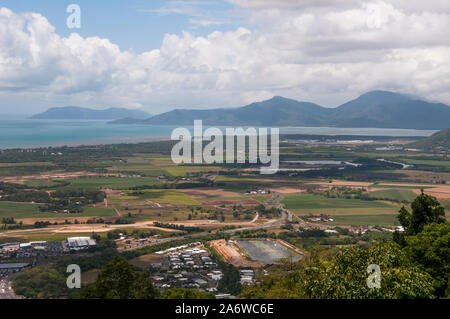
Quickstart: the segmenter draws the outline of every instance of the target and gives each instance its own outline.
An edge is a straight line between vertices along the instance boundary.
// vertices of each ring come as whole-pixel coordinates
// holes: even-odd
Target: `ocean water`
[[[0,149],[15,148],[26,148],[69,145],[68,146],[102,144],[133,143],[162,140],[169,140],[172,132],[177,126],[165,125],[119,125],[107,124],[107,121],[50,120],[41,120],[0,118]],[[357,128],[306,127],[287,127],[279,129],[281,134],[305,134],[328,135],[355,135],[378,136],[429,136],[437,131],[427,130]],[[186,127],[192,131],[193,127]]]

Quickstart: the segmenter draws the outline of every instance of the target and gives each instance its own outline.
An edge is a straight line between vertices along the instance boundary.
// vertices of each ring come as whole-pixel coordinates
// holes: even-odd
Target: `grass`
[[[367,201],[356,199],[327,198],[316,195],[305,194],[287,194],[282,202],[286,205],[286,208],[291,209],[302,209],[325,208],[386,208],[393,206],[385,202],[377,201]]]
[[[370,197],[375,198],[382,198],[387,200],[406,201],[410,202],[414,200],[417,196],[415,193],[409,190],[401,189],[389,189],[385,190],[381,190],[368,193]]]
[[[251,198],[256,200],[262,203],[264,203],[272,197],[271,195],[258,195],[254,196],[251,196]]]
[[[194,199],[183,193],[179,192],[175,190],[144,190],[143,193],[145,193],[139,197],[162,204],[167,204],[179,206],[200,206],[201,204],[200,202]]]
[[[181,177],[186,176],[187,173],[184,167],[176,166],[172,166],[170,167],[164,167],[164,169],[166,172],[172,176],[177,177]]]
[[[169,174],[166,170],[159,168],[154,167],[136,166],[129,166],[125,168],[119,167],[114,167],[109,169],[109,170],[114,171],[116,171],[124,173],[133,173],[141,175],[141,176],[154,177],[165,175]]]
[[[25,185],[26,185],[33,188],[42,187],[43,187],[47,188],[60,186],[61,184],[57,182],[49,180],[32,180],[28,181],[25,181]]]
[[[398,214],[380,214],[378,215],[333,215],[334,222],[328,222],[325,224],[338,225],[342,225],[363,226],[372,226],[377,225],[384,226],[397,225],[399,224],[396,218]]]
[[[399,160],[402,161],[403,161],[408,164],[419,165],[429,166],[442,167],[450,167],[450,161],[446,160],[424,160],[405,158],[403,158]]]
[[[66,189],[83,189],[87,190],[104,189],[108,188],[109,189],[118,190],[127,189],[138,186],[153,185],[161,185],[161,182],[154,178],[134,178],[104,177],[95,177],[93,178],[80,178],[76,179],[68,180],[71,184],[63,188]]]
[[[0,218],[9,217],[13,217],[17,219],[26,218],[32,218],[38,216],[39,213],[38,204],[24,203],[1,202],[0,203]]]
[[[77,214],[65,215],[67,214],[60,214],[49,212],[39,212],[39,204],[23,203],[0,202],[0,218],[7,217],[14,217],[15,219],[38,218],[42,218],[71,217],[97,217],[116,216],[114,209],[102,208],[88,207],[84,209],[83,213]]]
[[[40,229],[33,232],[34,233],[28,232],[24,232],[14,233],[14,236],[8,235],[8,238],[4,239],[0,239],[0,241],[18,242],[41,241],[54,242],[63,241],[70,237],[75,237],[92,236],[92,231],[87,232],[71,233],[55,233],[48,231],[44,229]],[[98,233],[96,234],[104,238],[107,235],[104,233]]]
[[[406,185],[392,185],[374,184],[370,185],[370,187],[377,188],[386,188],[391,189],[394,187],[397,189],[419,189],[423,188],[424,189],[433,188],[433,186],[431,186],[423,185],[426,183],[420,183],[417,185],[410,185],[412,186]]]

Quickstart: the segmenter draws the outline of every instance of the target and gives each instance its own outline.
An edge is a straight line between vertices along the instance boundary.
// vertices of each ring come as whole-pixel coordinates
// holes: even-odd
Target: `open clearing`
[[[49,212],[39,212],[39,204],[26,203],[6,202],[0,202],[0,218],[7,217],[13,217],[17,220],[24,220],[29,218],[34,219],[41,221],[45,220],[49,218],[57,218],[61,219],[89,217],[101,217],[116,216],[116,213],[113,209],[89,207],[85,208],[83,212],[78,214],[61,214]]]
[[[140,268],[145,269],[149,268],[152,263],[158,263],[162,262],[164,256],[160,255],[152,254],[146,254],[148,255],[143,255],[129,260],[129,264],[130,263],[135,266]]]
[[[245,250],[245,251],[252,260],[268,263],[275,263],[279,261],[284,258],[292,259],[294,261],[300,260],[303,256],[274,240],[238,240],[237,242],[241,248]]]
[[[58,241],[66,240],[67,237],[73,237],[90,235],[94,232],[100,235],[115,229],[150,229],[157,230],[169,233],[178,233],[182,231],[177,230],[155,227],[152,222],[137,222],[139,223],[124,225],[91,224],[90,225],[84,224],[75,224],[51,226],[45,228],[31,229],[11,230],[7,232],[0,232],[0,240],[3,238],[14,238],[28,240],[35,240]]]
[[[328,198],[310,194],[287,194],[281,203],[285,204],[287,209],[293,210],[295,212],[301,212],[306,213],[309,211],[336,212],[344,212],[349,209],[353,211],[360,210],[364,212],[396,211],[398,206],[384,201],[368,201],[356,199]]]
[[[440,185],[429,189],[425,189],[424,191],[426,195],[427,194],[435,197],[439,199],[450,199],[450,185]],[[420,190],[414,190],[414,191],[416,194],[420,194]]]
[[[417,195],[412,191],[411,190],[397,189],[388,189],[386,190],[380,190],[374,191],[369,193],[369,196],[373,198],[380,198],[388,200],[405,201],[411,202],[415,199]]]
[[[41,180],[62,180],[88,176],[95,177],[102,176],[103,174],[89,172],[85,171],[73,172],[69,172],[53,171],[55,172],[50,172],[38,174],[22,176],[0,177],[0,181],[4,182],[20,184],[24,184],[26,181]]]
[[[158,190],[149,189],[145,190],[140,190],[143,194],[138,197],[160,204],[168,204],[177,206],[181,206],[185,205],[188,206],[192,206],[201,205],[201,203],[195,199],[183,193],[176,190]]]
[[[227,262],[232,264],[236,267],[252,267],[256,268],[263,267],[266,263],[262,262],[249,260],[243,251],[239,247],[232,243],[228,243],[224,238],[219,240],[215,240],[210,242],[211,247],[215,249],[222,258]]]
[[[124,189],[128,189],[132,187],[142,186],[146,186],[161,185],[162,183],[155,178],[123,177],[93,177],[89,178],[83,178],[71,179],[67,181],[71,184],[62,189],[82,189],[89,190],[102,189],[106,188],[116,190]]]
[[[355,226],[376,226],[374,225],[386,226],[399,225],[397,218],[398,214],[393,214],[365,215],[357,215],[351,214],[353,215],[333,215],[334,222],[327,222],[326,225],[331,225],[348,226],[346,225]]]
[[[240,197],[243,197],[242,194],[237,193],[221,189],[205,188],[194,188],[190,189],[182,189],[178,191],[181,192],[193,198],[197,199],[218,198]]]
[[[282,187],[278,188],[270,188],[270,192],[271,191],[283,194],[295,194],[302,193],[305,191],[298,188],[292,187]]]

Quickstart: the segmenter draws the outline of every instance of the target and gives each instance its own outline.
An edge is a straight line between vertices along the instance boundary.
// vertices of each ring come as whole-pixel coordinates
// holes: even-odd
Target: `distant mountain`
[[[176,110],[152,117],[142,122],[149,124],[163,124],[192,125],[194,120],[202,119],[205,125],[251,125],[274,126],[287,126],[296,123],[296,125],[314,125],[318,126],[323,125],[327,113],[327,109],[312,103],[299,102],[294,100],[280,97],[275,97],[270,100],[251,104],[241,108],[225,109],[199,110]]]
[[[298,101],[281,97],[275,97],[269,100],[252,104],[238,108],[199,110],[178,109],[149,118],[143,121],[135,121],[140,124],[169,125],[192,125],[194,120],[203,120],[205,125],[276,126],[315,126],[348,127],[356,128],[363,127],[386,128],[421,129],[443,129],[448,127],[450,122],[450,107],[444,104],[427,102],[414,97],[385,91],[372,91],[361,96],[336,108],[326,108],[313,103]],[[118,124],[129,124],[133,122],[129,119],[112,122]]]
[[[443,130],[436,133],[429,137],[410,144],[408,144],[408,146],[417,148],[428,149],[434,149],[440,147],[438,148],[450,149],[450,128]]]
[[[32,116],[31,119],[65,119],[88,120],[115,120],[125,118],[133,118],[135,123],[139,119],[143,119],[147,118],[151,115],[141,110],[135,110],[123,108],[110,108],[103,110],[97,110],[86,108],[71,106],[67,106],[65,107],[58,107],[52,108],[42,113]]]
[[[332,110],[333,114],[330,119],[329,124],[340,127],[363,127],[386,128],[419,129],[443,129],[448,127],[450,123],[450,107],[440,103],[432,103],[421,100],[405,95],[383,91],[374,91],[365,94],[356,99],[342,105]]]

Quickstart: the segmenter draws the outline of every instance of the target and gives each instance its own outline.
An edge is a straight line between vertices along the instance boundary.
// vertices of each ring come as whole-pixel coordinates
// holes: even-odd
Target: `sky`
[[[444,0],[203,0],[108,0],[0,0],[0,114],[34,114],[50,107],[72,105],[102,109],[108,107],[138,108],[156,114],[176,108],[198,109],[240,106],[267,99],[277,95],[334,107],[371,90],[387,90],[420,96],[426,99],[450,104],[450,36],[450,1]],[[69,28],[67,8],[71,3],[80,6],[81,28]]]

